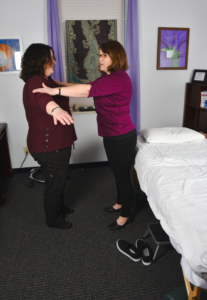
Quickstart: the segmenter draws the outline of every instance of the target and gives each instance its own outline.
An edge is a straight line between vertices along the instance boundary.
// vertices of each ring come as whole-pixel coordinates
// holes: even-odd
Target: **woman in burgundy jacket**
[[[25,83],[23,91],[23,102],[29,127],[27,138],[27,143],[29,151],[32,156],[41,166],[41,170],[45,179],[44,202],[44,208],[46,219],[46,223],[49,227],[53,227],[61,229],[67,229],[72,227],[72,223],[65,221],[64,215],[74,211],[67,207],[64,202],[64,190],[66,183],[68,170],[68,166],[71,153],[71,144],[77,139],[69,106],[69,98],[58,95],[51,96],[47,94],[32,93],[33,90],[41,87],[43,83],[52,88],[56,88],[57,85],[51,76],[55,62],[55,58],[53,49],[47,45],[41,44],[31,44],[26,50],[23,56],[21,65],[22,69],[20,77]]]

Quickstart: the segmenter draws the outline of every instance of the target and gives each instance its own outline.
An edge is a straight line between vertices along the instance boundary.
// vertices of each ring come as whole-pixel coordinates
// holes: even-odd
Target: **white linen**
[[[194,130],[184,127],[166,127],[162,128],[151,128],[143,129],[139,131],[142,137],[143,136],[144,137],[146,142],[149,143],[158,143],[156,144],[165,143],[171,143],[169,144],[176,143],[180,143],[187,142],[204,140],[205,136],[202,134]]]
[[[138,137],[138,153],[135,160],[135,166],[140,184],[141,189],[146,193],[150,205],[155,215],[161,222],[162,227],[173,241],[175,249],[183,256],[193,272],[199,277],[203,279],[200,286],[207,289],[207,140],[177,144],[147,144],[142,137]],[[197,281],[193,283],[193,277],[189,278],[186,276],[189,281],[196,285]],[[205,286],[202,285],[205,281]]]

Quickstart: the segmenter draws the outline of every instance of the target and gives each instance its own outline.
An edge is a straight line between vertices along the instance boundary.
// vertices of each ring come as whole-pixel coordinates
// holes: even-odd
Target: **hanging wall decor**
[[[22,46],[22,41],[20,36],[15,36],[17,37],[0,37],[0,74],[19,74],[19,73],[21,69],[20,64],[21,66],[21,57],[23,53]]]
[[[205,84],[207,83],[207,70],[199,70],[197,69],[193,71],[192,81],[191,81],[192,83]]]
[[[162,70],[182,70],[187,69],[188,57],[189,34],[190,28],[172,28],[158,27],[158,39],[157,62],[157,69]]]
[[[66,21],[66,40],[67,44],[68,76],[68,82],[73,83],[87,83],[93,81],[102,75],[99,70],[99,47],[101,43],[107,41],[108,39],[117,40],[117,20],[89,20],[77,21],[73,20],[71,21]]]

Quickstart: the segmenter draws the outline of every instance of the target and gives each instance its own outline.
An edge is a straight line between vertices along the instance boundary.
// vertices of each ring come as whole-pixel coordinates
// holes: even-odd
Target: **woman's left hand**
[[[58,94],[58,88],[51,88],[47,87],[43,82],[42,84],[43,88],[40,88],[33,90],[33,93],[45,93],[50,95],[53,96]]]
[[[54,124],[57,125],[58,121],[63,125],[69,125],[74,123],[74,119],[73,118],[68,112],[63,110],[64,109],[58,109],[53,112],[53,114]]]

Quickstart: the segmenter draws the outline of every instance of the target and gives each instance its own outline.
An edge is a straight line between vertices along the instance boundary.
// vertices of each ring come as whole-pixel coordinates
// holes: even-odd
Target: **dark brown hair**
[[[52,48],[53,47],[47,46],[49,45],[34,43],[36,44],[31,44],[26,50],[23,56],[22,55],[21,66],[22,69],[20,74],[20,78],[25,82],[30,78],[36,75],[44,77],[45,75],[45,65],[47,64],[51,64],[52,66],[53,60],[52,62],[51,54],[50,50],[52,50],[54,57],[54,52]]]
[[[100,45],[100,49],[101,49],[103,53],[107,53],[110,57],[112,61],[112,63],[108,68],[108,72],[112,73],[113,72],[117,70],[122,70],[127,71],[125,70],[129,69],[128,62],[125,50],[123,46],[117,41],[113,40],[108,40]]]

